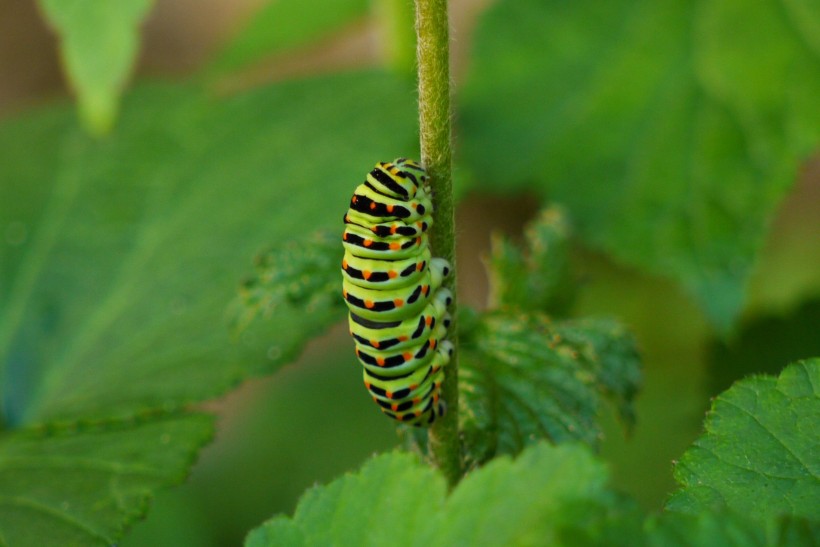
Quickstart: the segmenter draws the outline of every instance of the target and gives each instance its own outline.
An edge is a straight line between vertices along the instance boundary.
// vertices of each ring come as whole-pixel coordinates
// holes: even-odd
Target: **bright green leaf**
[[[745,287],[769,219],[794,180],[800,161],[820,143],[820,75],[817,40],[810,32],[818,27],[817,12],[801,1],[782,3],[771,0],[750,4],[737,0],[712,2],[588,1],[507,0],[500,2],[486,14],[476,35],[472,74],[461,90],[460,134],[465,162],[482,188],[492,190],[533,189],[567,206],[583,238],[627,263],[675,278],[696,296],[715,325],[727,330],[743,305]]]
[[[431,468],[419,462],[415,455],[400,453],[389,453],[375,458],[366,463],[358,473],[346,475],[326,486],[310,490],[301,499],[293,518],[276,517],[250,533],[246,542],[247,547],[261,547],[269,545],[338,545],[377,546],[394,544],[407,545],[441,510],[446,490],[444,479]]]
[[[573,537],[573,531],[587,522],[591,506],[612,504],[612,494],[605,489],[608,479],[606,468],[583,447],[567,445],[556,447],[541,443],[523,452],[517,459],[499,458],[464,479],[449,498],[443,510],[437,513],[426,534],[421,534],[413,544],[418,546],[433,545],[445,546],[460,545],[573,545],[561,539],[565,536]]]
[[[6,434],[0,440],[0,536],[4,545],[16,546],[113,545],[124,532],[126,525],[145,513],[149,499],[158,488],[182,482],[200,447],[211,439],[213,418],[203,415],[184,415],[81,427],[73,430],[45,431],[27,430]]]
[[[40,5],[47,18],[60,36],[60,52],[64,67],[72,87],[77,95],[81,117],[88,128],[96,135],[109,132],[117,115],[120,97],[137,57],[139,46],[139,26],[153,5],[153,0],[122,0],[115,2],[104,0],[39,0]]]
[[[588,451],[578,446],[553,447],[543,443],[529,449],[514,461],[507,458],[498,459],[465,477],[445,503],[446,484],[438,472],[420,463],[415,455],[395,453],[379,456],[367,463],[358,473],[340,478],[329,485],[311,490],[301,498],[293,518],[277,516],[252,532],[245,543],[249,547],[262,547],[270,545],[414,545],[422,546],[483,545],[572,545],[560,540],[579,535],[591,518],[611,509],[614,496],[605,490],[607,475],[605,467],[594,459]]]
[[[0,126],[0,232],[7,235],[0,248],[0,369],[4,413],[10,425],[132,415],[147,409],[171,409],[220,394],[248,373],[267,372],[291,360],[318,325],[327,325],[329,311],[315,314],[301,308],[272,318],[263,329],[249,329],[232,345],[225,322],[225,308],[252,256],[275,241],[294,240],[317,229],[341,228],[341,216],[353,188],[377,160],[415,153],[413,102],[404,83],[378,74],[360,73],[284,84],[221,101],[211,100],[192,89],[173,87],[145,88],[128,99],[119,129],[103,142],[90,139],[74,128],[66,112],[19,119]],[[392,112],[390,125],[384,124],[384,111]]]
[[[499,454],[516,454],[528,445],[546,438],[557,443],[576,439],[595,445],[601,435],[596,421],[601,405],[601,394],[611,395],[628,423],[634,418],[631,407],[640,379],[640,364],[633,338],[618,323],[597,320],[553,322],[543,315],[502,311],[484,315],[475,329],[461,337],[460,395],[463,433],[471,464],[480,464]]]
[[[216,54],[215,59],[209,69],[215,72],[227,72],[242,68],[267,56],[283,50],[307,44],[318,39],[366,14],[369,4],[368,0],[275,0],[269,2],[256,13],[251,16],[243,28]]]
[[[669,509],[685,512],[698,512],[708,508],[725,508],[761,520],[782,515],[816,518],[820,500],[820,438],[820,358],[791,364],[776,378],[766,376],[752,377],[739,382],[716,399],[705,425],[705,432],[684,455],[675,470],[675,476],[682,487],[668,502]]]
[[[573,302],[575,285],[569,261],[569,242],[570,230],[565,212],[556,206],[544,210],[536,220],[529,224],[525,232],[526,248],[522,251],[512,242],[500,235],[494,236],[488,267],[491,281],[490,296],[491,307],[513,306],[523,310],[539,311],[557,315],[565,315]]]

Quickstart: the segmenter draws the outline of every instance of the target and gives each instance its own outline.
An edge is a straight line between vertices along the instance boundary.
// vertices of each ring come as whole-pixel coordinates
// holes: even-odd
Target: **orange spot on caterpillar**
[[[400,248],[400,244],[396,242],[392,243],[390,243],[389,248],[392,250],[399,250]]]
[[[343,297],[346,299],[348,295],[347,291],[345,290],[347,289],[343,289]]]
[[[363,269],[362,274],[364,279],[367,280],[371,277],[372,273],[370,271],[364,270]]]
[[[419,398],[415,398],[411,400],[414,402],[412,403],[417,404],[421,402],[421,399]]]
[[[389,391],[386,391],[385,394],[387,398],[392,399],[393,397],[393,392]]]
[[[399,336],[398,339],[399,341],[403,342],[408,340],[408,337],[406,336]]]
[[[424,261],[422,261],[417,263],[416,268],[417,271],[421,271],[423,269],[424,265]]]
[[[353,204],[357,203],[358,197],[359,196],[355,195],[351,198],[351,203],[353,203]]]
[[[396,307],[402,307],[404,303],[405,302],[401,299],[394,299],[395,308]]]
[[[343,234],[343,241],[347,241],[348,237],[348,235],[346,231]]]
[[[431,326],[431,325],[433,321],[433,317],[431,316],[426,316],[425,318],[425,322],[428,327]]]
[[[424,285],[423,287],[422,285],[422,290],[423,294],[427,295],[429,291],[429,285]]]
[[[370,342],[372,347],[377,348],[381,347],[380,346],[380,344],[378,340],[371,340]]]
[[[371,384],[369,382],[365,381],[364,383],[365,387],[369,390],[371,388]]]
[[[375,202],[371,202],[370,207],[371,210],[375,210],[376,208],[376,204]]]
[[[411,360],[413,356],[412,353],[408,352],[406,352],[402,354],[403,357],[405,362],[409,361]]]
[[[374,306],[374,302],[369,300],[366,300],[365,303],[365,307],[369,309],[373,308]]]
[[[409,388],[411,391],[417,389],[418,385],[416,384],[411,384],[409,387]]]
[[[421,237],[418,237],[416,240],[416,245],[421,245]]]
[[[369,239],[365,239],[363,243],[365,247],[369,247],[373,244],[373,240]]]
[[[430,349],[435,349],[437,342],[435,339],[430,339],[429,344]]]
[[[398,406],[400,405],[396,404],[392,404],[394,405],[391,405],[392,410],[394,411],[398,411]]]
[[[394,205],[390,204],[391,205],[387,205],[387,211],[388,213],[392,213],[394,209]]]
[[[343,258],[342,265],[343,269],[347,269],[348,265],[347,261],[344,259]]]
[[[377,364],[382,367],[385,366],[386,363],[384,358],[379,357],[378,359],[377,357]]]
[[[394,234],[397,232],[398,226],[397,224],[393,224],[390,229],[390,233],[393,234]]]
[[[393,279],[397,277],[397,272],[391,270],[391,271],[388,272],[388,277],[391,279]]]

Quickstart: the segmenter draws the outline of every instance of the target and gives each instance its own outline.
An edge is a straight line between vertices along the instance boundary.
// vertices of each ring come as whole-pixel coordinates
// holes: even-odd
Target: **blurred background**
[[[755,372],[776,372],[792,360],[820,353],[820,271],[816,268],[820,243],[820,164],[816,158],[800,167],[798,181],[775,212],[763,249],[755,263],[742,314],[730,333],[718,333],[689,294],[670,278],[641,271],[578,241],[573,258],[582,282],[575,314],[616,316],[634,331],[644,356],[645,383],[637,405],[638,426],[626,437],[612,416],[603,416],[607,431],[601,452],[610,465],[616,486],[636,498],[647,509],[659,509],[674,485],[671,466],[698,434],[711,398],[741,376]],[[137,524],[121,545],[237,545],[250,529],[277,512],[291,512],[304,489],[356,468],[370,455],[398,444],[392,424],[379,415],[361,389],[352,354],[344,325],[339,325],[312,342],[298,360],[270,377],[248,381],[225,397],[204,406],[219,415],[217,439],[203,451],[186,485],[159,494],[145,521]],[[263,0],[158,0],[142,28],[143,42],[134,80],[192,78],[216,51],[267,3]],[[56,38],[31,0],[0,1],[0,120],[70,95],[60,65]],[[291,48],[222,78],[215,84],[220,93],[228,95],[278,81],[385,63],[384,20],[371,12],[307,45]],[[486,305],[488,283],[482,263],[493,231],[519,238],[524,225],[540,209],[537,195],[524,191],[498,196],[469,191],[457,209],[460,301],[480,309]],[[491,0],[452,0],[451,7],[453,74],[456,97],[472,62],[472,40],[476,24],[491,5]],[[342,399],[350,402],[327,416],[325,401]]]

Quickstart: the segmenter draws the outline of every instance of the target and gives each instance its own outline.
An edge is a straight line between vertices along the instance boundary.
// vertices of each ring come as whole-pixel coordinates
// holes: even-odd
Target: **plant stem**
[[[451,145],[449,73],[449,41],[447,0],[416,0],[416,23],[418,68],[421,160],[427,171],[434,196],[434,225],[431,235],[431,243],[436,255],[448,260],[454,269],[446,283],[453,290],[454,298],[450,311],[453,317],[448,337],[456,347],[456,351],[445,371],[442,395],[448,406],[447,414],[432,425],[428,437],[431,456],[436,466],[441,470],[452,488],[462,477],[460,441],[458,427],[458,381],[456,323],[457,305],[455,298],[455,248],[454,209],[451,174]]]

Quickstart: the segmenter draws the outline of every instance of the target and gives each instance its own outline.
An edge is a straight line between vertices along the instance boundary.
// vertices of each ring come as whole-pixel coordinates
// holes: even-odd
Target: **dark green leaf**
[[[238,299],[233,303],[229,317],[232,328],[237,334],[241,333],[257,318],[270,319],[278,314],[289,314],[293,309],[300,308],[311,314],[319,314],[331,321],[339,319],[341,313],[333,313],[334,308],[340,312],[345,309],[340,293],[340,264],[343,253],[338,232],[320,232],[276,246],[255,258],[256,272],[242,283]],[[317,330],[328,325],[316,322]]]
[[[726,330],[742,307],[746,283],[771,215],[792,184],[800,161],[820,143],[820,75],[817,42],[811,31],[818,28],[818,13],[804,2],[784,4],[770,0],[749,5],[741,0],[723,0],[701,4],[690,2],[619,1],[607,3],[510,0],[499,2],[485,17],[476,36],[472,75],[462,89],[460,123],[463,157],[482,188],[502,190],[532,188],[567,206],[583,237],[627,263],[673,277],[697,297],[715,325]]]
[[[318,39],[366,14],[369,3],[367,0],[278,0],[269,2],[250,18],[244,26],[217,54],[209,70],[216,72],[226,72],[238,69],[282,50],[307,44]]]
[[[618,323],[596,320],[553,322],[543,315],[502,311],[484,315],[476,329],[462,337],[461,347],[460,390],[464,436],[471,464],[480,464],[499,454],[515,454],[528,445],[545,438],[555,442],[578,440],[591,444],[597,444],[600,432],[596,419],[601,405],[600,394],[612,395],[628,424],[633,418],[631,406],[640,380],[639,361],[632,337]]]
[[[110,130],[116,117],[121,94],[136,61],[140,43],[139,26],[150,10],[154,0],[122,0],[115,2],[104,0],[38,0],[41,8],[60,36],[60,51],[63,64],[72,87],[78,97],[79,109],[83,121],[92,132],[101,134]]]
[[[0,129],[0,227],[16,235],[0,246],[0,355],[5,417],[12,424],[132,415],[146,408],[172,408],[219,394],[249,372],[270,371],[292,358],[313,331],[328,321],[327,315],[300,308],[272,318],[264,332],[251,329],[243,333],[239,345],[231,345],[223,314],[250,257],[272,242],[298,239],[302,233],[338,226],[353,188],[376,160],[413,153],[413,103],[404,85],[378,74],[350,75],[285,84],[223,101],[212,101],[190,89],[162,87],[142,90],[129,99],[119,129],[105,141],[92,141],[72,127],[69,116],[46,113],[40,118],[10,122]],[[392,112],[390,125],[384,124],[383,111]],[[362,107],[361,96],[369,96],[367,107]]]
[[[4,545],[17,546],[111,545],[124,533],[125,525],[144,514],[153,492],[162,487],[181,482],[199,450],[212,436],[212,419],[206,415],[185,415],[83,427],[53,432],[26,430],[4,435],[0,441],[0,536]]]
[[[490,307],[512,306],[525,310],[539,311],[557,315],[565,315],[573,302],[575,285],[569,262],[569,240],[570,230],[565,212],[556,206],[544,210],[536,220],[529,225],[525,233],[526,249],[521,250],[500,234],[493,238],[489,265],[490,281]]]
[[[765,376],[748,378],[736,384],[717,398],[705,423],[705,432],[684,455],[675,470],[675,476],[682,487],[668,502],[668,509],[691,513],[714,507],[725,508],[762,520],[783,515],[816,518],[820,500],[820,433],[820,358],[791,364],[776,378]]]

